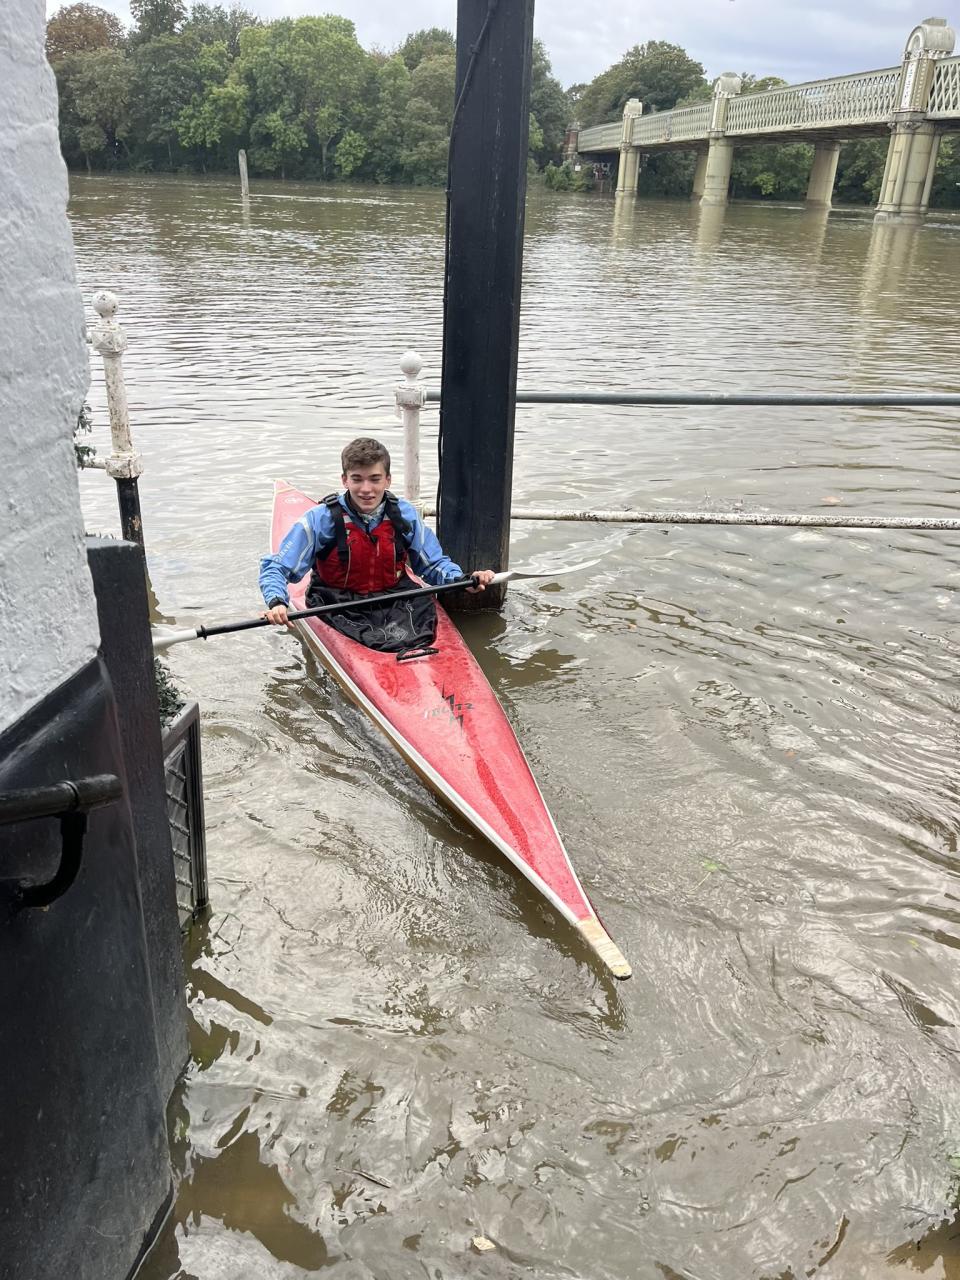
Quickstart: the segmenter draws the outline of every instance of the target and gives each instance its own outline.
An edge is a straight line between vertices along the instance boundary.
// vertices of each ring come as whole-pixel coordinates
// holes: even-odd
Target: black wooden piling
[[[457,34],[457,94],[450,146],[442,383],[440,418],[441,445],[438,532],[445,550],[468,572],[476,568],[506,569],[508,561],[524,210],[528,146],[528,121],[534,0],[459,0]],[[477,596],[463,596],[464,607],[500,605],[505,587],[497,586]]]

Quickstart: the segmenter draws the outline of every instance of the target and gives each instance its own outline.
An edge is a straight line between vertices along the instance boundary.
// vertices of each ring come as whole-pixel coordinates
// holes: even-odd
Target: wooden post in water
[[[445,551],[468,572],[477,568],[508,568],[515,404],[534,0],[458,0],[456,105],[451,135],[440,427],[441,443],[438,532]],[[505,589],[499,586],[463,599],[464,608],[500,606]]]
[[[238,153],[238,162],[240,175],[241,189],[241,195],[244,200],[249,199],[249,186],[247,162],[247,157],[244,149],[240,149]]]
[[[102,289],[93,296],[92,305],[100,318],[91,331],[90,339],[93,346],[103,359],[107,402],[110,422],[113,452],[105,464],[106,471],[116,481],[123,539],[143,545],[143,531],[137,479],[143,471],[142,458],[136,452],[132,442],[128,406],[122,366],[122,356],[127,344],[126,336],[115,318],[119,305],[116,295]]]

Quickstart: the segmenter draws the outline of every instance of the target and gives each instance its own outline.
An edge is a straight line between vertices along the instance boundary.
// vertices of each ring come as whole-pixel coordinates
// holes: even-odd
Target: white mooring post
[[[249,186],[247,160],[246,152],[243,148],[238,151],[238,162],[241,186],[241,195],[244,200],[249,199]]]
[[[138,478],[143,472],[142,458],[135,452],[131,437],[129,414],[122,365],[122,356],[127,344],[126,336],[115,318],[119,305],[117,297],[109,291],[101,290],[93,295],[92,304],[99,317],[91,332],[90,341],[103,360],[113,452],[105,464],[105,470],[116,481],[123,538],[144,545],[138,488]]]
[[[419,446],[420,416],[425,400],[426,393],[423,384],[417,381],[422,367],[422,360],[415,351],[409,350],[401,357],[400,366],[406,380],[395,387],[396,414],[403,422],[404,442],[404,496],[420,510],[420,469]]]

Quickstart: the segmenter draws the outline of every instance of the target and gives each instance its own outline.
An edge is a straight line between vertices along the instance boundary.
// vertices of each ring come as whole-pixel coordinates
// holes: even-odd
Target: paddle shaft
[[[420,587],[368,596],[360,596],[353,600],[333,603],[288,613],[289,621],[325,615],[380,604],[397,602],[428,595],[434,595],[455,589],[462,589],[474,582],[473,576],[465,576],[439,586]],[[183,638],[202,638],[272,625],[267,618],[258,617],[237,622],[208,626],[201,625]],[[177,641],[171,636],[162,647]]]

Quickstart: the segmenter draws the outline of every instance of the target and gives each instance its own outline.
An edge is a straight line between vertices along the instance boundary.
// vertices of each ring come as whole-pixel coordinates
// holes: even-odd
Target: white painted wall
[[[89,376],[81,300],[76,282],[72,241],[66,217],[67,180],[58,145],[56,86],[44,56],[45,0],[0,0],[0,732],[94,656],[99,637],[92,586],[86,564],[72,434]]]

